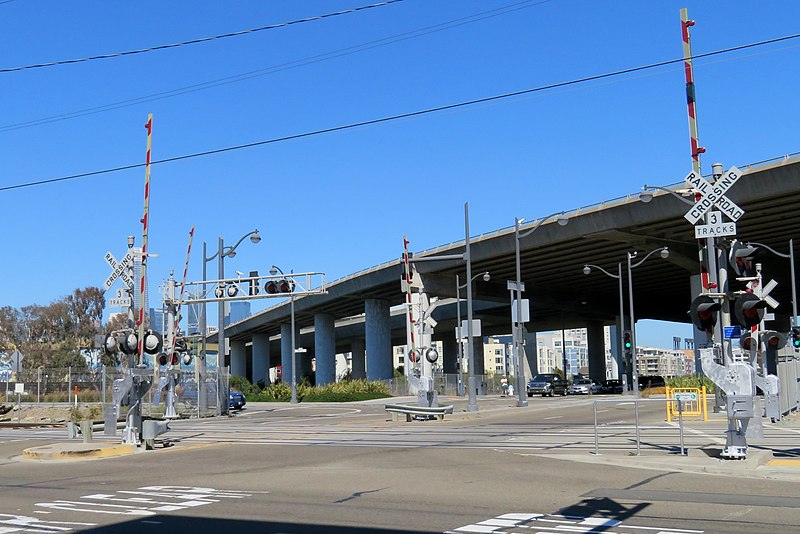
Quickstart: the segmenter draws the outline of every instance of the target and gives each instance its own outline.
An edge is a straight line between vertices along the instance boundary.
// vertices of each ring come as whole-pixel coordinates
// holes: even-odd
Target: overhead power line
[[[100,55],[81,58],[64,60],[0,69],[0,73],[6,73],[69,64],[79,63],[96,60],[113,58],[145,53],[184,46],[255,33],[262,31],[285,27],[298,24],[310,22],[341,15],[354,13],[360,11],[385,6],[405,0],[387,0],[379,3],[363,6],[302,19],[234,32],[196,39],[169,44],[155,46],[147,48]]]
[[[0,125],[0,132],[4,132],[36,126],[104,112],[149,102],[173,97],[235,83],[344,56],[454,28],[547,3],[553,0],[541,0],[535,3],[531,0],[522,1],[437,24],[328,52],[272,66],[169,90],[93,107],[12,124]]]
[[[151,162],[152,165],[167,163],[282,142],[399,120],[506,99],[514,97],[598,80],[646,70],[683,62],[686,58],[681,58],[630,68],[522,90],[405,113],[343,125],[264,140],[167,158]],[[27,187],[49,184],[137,168],[144,167],[146,163],[138,163],[106,169],[1,187],[0,192]],[[798,38],[800,34],[786,36],[691,56],[691,59],[698,59]]]

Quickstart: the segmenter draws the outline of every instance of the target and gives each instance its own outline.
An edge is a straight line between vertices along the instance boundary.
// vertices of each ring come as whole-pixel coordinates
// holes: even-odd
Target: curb
[[[133,453],[135,449],[133,445],[102,443],[63,443],[29,448],[23,450],[23,459],[30,460],[75,460],[100,458],[121,456]]]

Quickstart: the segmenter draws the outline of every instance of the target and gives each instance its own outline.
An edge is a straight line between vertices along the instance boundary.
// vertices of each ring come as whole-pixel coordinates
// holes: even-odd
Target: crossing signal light
[[[187,366],[191,364],[193,359],[192,354],[187,352],[183,355],[182,359],[182,363]]]
[[[623,345],[625,353],[631,353],[633,346],[632,337],[632,333],[630,330],[626,330],[623,335]]]
[[[800,328],[791,328],[791,335],[790,333],[791,340],[791,344],[794,349],[800,349]]]
[[[168,362],[168,358],[167,354],[162,352],[158,355],[157,360],[159,366],[161,367],[166,366]]]
[[[750,351],[754,348],[758,349],[757,348],[757,341],[754,333],[750,331],[745,331],[740,337],[740,347],[745,351]]]
[[[737,297],[734,306],[734,315],[738,323],[743,327],[750,328],[759,324],[765,315],[765,310],[767,303],[752,293],[746,293]]]
[[[177,351],[173,351],[170,356],[170,364],[174,366],[175,366],[179,365],[181,354]]]
[[[778,350],[784,347],[786,343],[786,337],[782,334],[778,332],[774,331],[767,331],[762,334],[762,336],[765,346],[769,350]]]
[[[421,350],[419,349],[415,349],[417,350],[410,350],[409,353],[409,357],[412,363],[416,363],[419,361],[420,357]]]
[[[439,355],[437,350],[432,347],[428,349],[427,350],[425,354],[427,361],[431,363],[435,363],[438,359]]]
[[[266,283],[265,289],[268,294],[290,293],[294,291],[295,285],[294,280],[288,279],[279,279],[275,280],[271,280]]]
[[[162,336],[157,332],[151,331],[153,330],[149,330],[145,333],[144,340],[144,345],[143,349],[145,353],[152,354],[157,354],[161,350],[162,344]]]
[[[114,355],[118,352],[119,348],[119,343],[116,337],[112,334],[108,334],[105,339],[103,343],[103,349],[107,355]]]
[[[698,330],[706,331],[709,335],[713,333],[713,329],[717,321],[717,316],[716,312],[720,310],[721,305],[710,297],[705,295],[699,295],[692,302],[689,312],[692,322]]]
[[[128,355],[134,355],[138,350],[138,337],[136,333],[131,332],[131,333],[125,335],[119,344],[123,352]]]

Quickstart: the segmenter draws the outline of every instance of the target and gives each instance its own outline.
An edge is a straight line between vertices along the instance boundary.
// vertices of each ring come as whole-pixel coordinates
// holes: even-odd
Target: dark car
[[[229,409],[233,409],[240,410],[245,406],[246,402],[245,396],[241,392],[234,390],[230,390],[229,395]]]
[[[540,394],[543,396],[566,395],[568,385],[566,380],[562,379],[559,375],[550,373],[551,374],[537,374],[527,383],[527,396],[531,397],[535,394]]]
[[[601,393],[618,394],[623,392],[623,386],[621,381],[616,379],[611,379],[606,381],[604,385],[601,388]]]

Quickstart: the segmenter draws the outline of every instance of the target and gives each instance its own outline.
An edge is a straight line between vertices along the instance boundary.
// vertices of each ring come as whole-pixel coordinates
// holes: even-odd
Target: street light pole
[[[296,358],[295,318],[294,301],[294,296],[293,292],[290,296],[290,304],[291,354],[291,397],[290,404],[298,404],[296,372],[297,371]],[[281,268],[273,264],[269,272],[273,276],[279,272],[283,277],[285,274]]]
[[[469,220],[469,208],[468,203],[465,203],[465,257],[466,265],[467,287],[467,329],[468,347],[467,347],[469,371],[468,376],[468,401],[467,412],[478,412],[475,385],[475,362],[473,342],[473,326],[472,322],[473,318],[472,293],[472,271],[470,247]]]
[[[218,237],[218,250],[212,257],[207,257],[207,244],[203,241],[203,266],[202,270],[203,288],[203,299],[206,297],[206,282],[207,277],[206,264],[216,258],[218,259],[218,280],[224,280],[224,260],[226,256],[232,257],[236,255],[236,249],[246,237],[250,237],[250,241],[255,245],[261,241],[260,232],[256,229],[245,234],[232,246],[225,247],[222,236]],[[218,389],[217,393],[220,413],[223,414],[227,412],[227,393],[224,397],[220,387],[221,382],[219,378],[224,366],[225,345],[224,330],[224,300],[219,300],[218,305],[218,381],[217,379]],[[199,378],[198,391],[198,401],[199,411],[206,402],[205,393],[206,352],[207,348],[207,315],[206,302],[203,302],[201,314],[202,354],[198,371]]]
[[[666,258],[670,255],[667,246],[652,251],[634,265],[631,264],[631,259],[637,256],[637,252],[627,252],[628,284],[629,286],[629,310],[631,330],[632,358],[632,375],[634,396],[638,398],[639,394],[638,363],[638,351],[636,339],[636,330],[633,299],[632,269],[638,267],[647,260],[650,256],[656,252],[660,252],[661,258]]]
[[[551,214],[543,218],[539,219],[533,227],[520,235],[520,226],[524,219],[515,218],[515,246],[516,280],[517,308],[517,319],[516,324],[512,319],[512,339],[515,339],[514,346],[515,361],[518,367],[515,377],[516,386],[518,394],[517,407],[523,407],[529,405],[526,396],[524,373],[524,362],[520,355],[522,344],[522,327],[523,323],[522,310],[522,292],[520,246],[520,240],[536,231],[543,223],[552,218],[558,216],[557,222],[561,226],[568,224],[568,219],[564,217],[564,211]]]
[[[618,265],[618,274],[614,275],[601,267],[593,264],[586,264],[583,269],[585,275],[590,274],[592,268],[598,269],[609,277],[618,279],[619,295],[620,324],[619,327],[619,352],[618,361],[622,368],[618,370],[618,377],[621,381],[623,386],[623,394],[628,394],[627,373],[624,371],[626,366],[624,348],[624,309],[623,282],[621,262]]]
[[[463,371],[463,354],[462,356],[463,349],[463,334],[461,330],[460,296],[460,282],[458,272],[456,278],[457,308],[457,344],[458,342],[457,351],[458,356],[457,375],[457,392],[458,396],[464,396]]]
[[[462,350],[461,343],[462,345],[463,336],[461,329],[460,300],[460,289],[470,286],[473,281],[479,277],[483,277],[483,280],[487,282],[491,279],[488,270],[473,276],[468,282],[461,286],[459,276],[460,275],[456,274],[457,311],[458,353],[458,372],[458,392],[459,396],[463,396],[463,382],[461,376]]]

